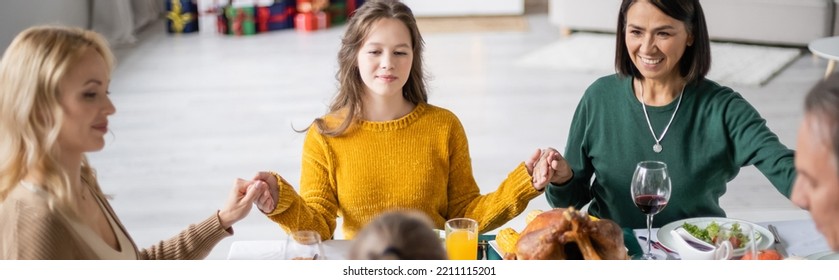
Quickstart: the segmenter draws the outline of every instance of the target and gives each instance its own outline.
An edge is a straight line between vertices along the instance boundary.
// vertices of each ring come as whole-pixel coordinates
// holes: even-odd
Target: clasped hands
[[[559,185],[567,183],[573,177],[573,173],[562,155],[555,149],[550,147],[546,149],[538,149],[529,159],[525,161],[525,165],[532,178],[533,187],[538,191],[544,190],[548,183]]]
[[[275,209],[277,201],[278,193],[277,179],[274,175],[268,172],[261,172],[252,180],[237,179],[231,192],[223,208],[218,213],[219,221],[223,228],[228,229],[235,223],[247,216],[254,204],[264,213],[270,213]]]

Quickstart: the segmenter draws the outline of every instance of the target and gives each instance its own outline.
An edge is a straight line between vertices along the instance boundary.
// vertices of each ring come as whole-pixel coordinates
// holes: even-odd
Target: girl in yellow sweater
[[[539,151],[512,171],[495,192],[482,195],[473,176],[466,134],[458,118],[450,111],[427,103],[427,93],[422,61],[423,42],[411,10],[398,0],[367,1],[349,21],[339,54],[339,90],[330,107],[330,114],[314,120],[308,130],[304,144],[300,194],[279,175],[272,172],[261,172],[254,178],[267,182],[273,195],[259,198],[257,205],[269,218],[282,226],[286,231],[315,230],[325,239],[331,239],[336,226],[336,218],[342,215],[344,236],[351,240],[359,230],[378,215],[393,209],[412,209],[421,211],[430,217],[435,227],[442,228],[447,219],[466,217],[478,220],[480,233],[499,227],[522,212],[530,200],[538,196],[547,184],[546,175],[530,176],[539,157]],[[544,166],[538,170],[550,170]]]

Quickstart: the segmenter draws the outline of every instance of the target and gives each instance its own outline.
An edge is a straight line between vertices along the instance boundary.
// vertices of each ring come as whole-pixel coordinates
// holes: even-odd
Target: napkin
[[[628,254],[630,256],[641,254],[643,254],[643,251],[636,237],[632,228],[622,228],[625,247],[627,248]]]

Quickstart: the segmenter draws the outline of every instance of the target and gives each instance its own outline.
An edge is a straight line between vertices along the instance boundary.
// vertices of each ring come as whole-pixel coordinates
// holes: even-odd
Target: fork
[[[653,247],[660,250],[665,252],[669,254],[677,254],[677,252],[673,251],[674,250],[668,248],[659,242],[660,241],[651,240],[651,243]],[[645,236],[639,236],[637,237],[643,241],[647,241],[647,237]]]

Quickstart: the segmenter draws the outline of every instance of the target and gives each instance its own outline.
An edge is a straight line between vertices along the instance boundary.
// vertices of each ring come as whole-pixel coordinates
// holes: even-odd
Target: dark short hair
[[[692,34],[694,40],[692,45],[687,47],[679,63],[680,74],[685,77],[688,83],[695,83],[703,80],[710,68],[711,64],[710,41],[703,11],[698,0],[647,0],[667,15],[684,23],[687,29],[688,33]],[[626,20],[628,9],[639,0],[623,0],[619,11],[617,26],[615,66],[619,75],[630,75],[641,80],[643,77],[632,61],[626,45]]]
[[[824,80],[815,85],[808,94],[805,100],[805,113],[816,116],[826,124],[828,134],[821,137],[828,136],[829,143],[833,148],[835,159],[839,160],[839,74],[835,73]]]

